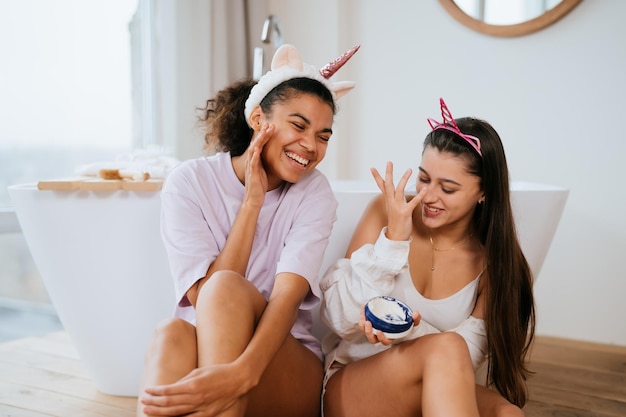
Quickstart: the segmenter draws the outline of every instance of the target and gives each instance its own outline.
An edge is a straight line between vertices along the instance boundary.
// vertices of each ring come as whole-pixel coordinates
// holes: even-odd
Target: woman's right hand
[[[146,387],[140,398],[144,414],[151,416],[170,416],[174,415],[215,416],[220,414],[235,404],[251,387],[246,387],[244,373],[233,364],[222,364],[193,369],[187,376],[172,384]]]
[[[359,326],[361,330],[368,340],[372,344],[380,343],[386,346],[393,344],[394,342],[398,342],[403,339],[393,339],[389,338],[382,332],[378,331],[374,329],[371,322],[367,320],[365,316],[364,306],[361,311]],[[413,323],[414,328],[419,325],[421,318],[421,314],[414,309],[412,313]]]
[[[393,164],[389,161],[386,166],[386,171],[384,179],[374,167],[370,170],[378,186],[385,198],[388,218],[386,235],[389,240],[407,240],[410,238],[413,226],[412,221],[412,213],[422,200],[427,191],[427,187],[423,187],[416,196],[409,201],[407,201],[404,191],[407,183],[412,173],[411,168],[406,171],[399,181],[397,187],[394,185],[393,176]]]
[[[251,142],[247,151],[245,178],[245,194],[244,201],[262,207],[268,187],[268,180],[262,158],[262,152],[265,145],[273,135],[275,129],[275,125],[265,123],[257,135]]]
[[[370,343],[375,344],[380,343],[386,346],[392,344],[393,340],[386,337],[384,333],[380,332],[373,328],[372,323],[365,318],[364,308],[362,308],[360,318],[359,327]]]

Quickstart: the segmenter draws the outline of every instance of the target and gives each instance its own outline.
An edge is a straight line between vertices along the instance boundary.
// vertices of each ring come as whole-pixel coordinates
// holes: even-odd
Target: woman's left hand
[[[145,414],[151,416],[167,416],[180,415],[204,417],[215,416],[230,408],[240,397],[246,394],[247,390],[244,383],[245,379],[242,375],[241,369],[232,369],[236,366],[232,364],[225,364],[198,368],[192,371],[185,377],[173,384],[147,387],[140,400]]]

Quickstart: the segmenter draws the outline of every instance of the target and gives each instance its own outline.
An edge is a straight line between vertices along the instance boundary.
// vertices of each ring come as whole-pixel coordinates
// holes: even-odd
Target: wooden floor
[[[97,391],[65,332],[55,332],[44,336],[25,338],[0,344],[0,416],[38,416],[122,417],[135,415],[136,398],[108,396]],[[530,381],[531,400],[525,408],[526,417],[626,417],[626,347],[608,346],[539,336],[533,352],[531,367],[535,374]]]
[[[136,398],[110,396],[97,391],[69,338],[65,332],[57,332],[38,337],[25,338],[0,344],[0,416],[31,417],[49,416],[64,417],[122,417],[135,416]]]

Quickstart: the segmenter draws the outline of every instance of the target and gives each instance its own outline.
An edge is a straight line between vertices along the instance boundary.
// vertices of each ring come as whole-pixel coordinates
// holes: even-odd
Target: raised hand
[[[246,161],[245,184],[245,193],[244,202],[262,206],[268,187],[268,181],[267,174],[263,165],[262,156],[262,150],[273,134],[276,126],[265,123],[262,127],[258,134],[251,142],[247,151]]]
[[[423,187],[415,197],[408,202],[404,192],[407,183],[412,173],[412,169],[408,169],[403,175],[399,181],[397,187],[394,185],[393,174],[393,164],[389,161],[386,166],[386,171],[384,179],[374,167],[370,170],[379,188],[385,197],[388,218],[386,235],[389,240],[407,240],[410,238],[413,226],[412,221],[412,213],[422,200],[427,191],[427,187]]]

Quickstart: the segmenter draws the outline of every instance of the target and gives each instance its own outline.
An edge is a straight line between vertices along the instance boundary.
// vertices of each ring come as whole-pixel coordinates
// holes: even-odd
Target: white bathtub
[[[168,265],[159,232],[160,192],[133,192],[120,190],[107,192],[79,191],[39,191],[34,183],[8,187],[20,225],[54,307],[99,390],[107,394],[129,396],[137,395],[143,368],[143,355],[155,325],[161,320],[171,315],[175,301]],[[521,243],[535,275],[539,273],[556,229],[568,195],[568,190],[559,187],[521,182],[512,184],[512,197]],[[337,181],[332,184],[339,201],[338,217],[322,268],[322,272],[336,259],[344,255],[353,230],[365,206],[378,191],[373,182]],[[325,328],[317,320],[314,330],[318,336],[324,334]]]

